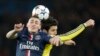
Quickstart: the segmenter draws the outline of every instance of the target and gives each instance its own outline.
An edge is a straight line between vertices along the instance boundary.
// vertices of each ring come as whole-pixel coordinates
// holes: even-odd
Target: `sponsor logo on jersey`
[[[27,49],[39,51],[39,47],[35,45],[33,45],[33,42],[29,41],[27,41],[26,44],[24,44],[20,43],[19,46],[20,49]]]

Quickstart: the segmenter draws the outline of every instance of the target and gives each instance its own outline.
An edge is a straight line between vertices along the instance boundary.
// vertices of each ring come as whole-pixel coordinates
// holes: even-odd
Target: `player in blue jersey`
[[[51,43],[55,45],[58,45],[60,41],[61,40],[57,37],[54,37],[58,39],[54,39],[56,41],[53,41],[53,38],[50,38],[52,37],[48,35],[39,29],[41,29],[41,23],[40,19],[37,18],[39,17],[33,16],[35,17],[31,17],[28,21],[27,26],[27,28],[22,28],[25,26],[21,24],[23,23],[17,24],[14,25],[14,29],[8,32],[6,36],[7,36],[7,38],[11,39],[15,39],[16,37],[17,41],[16,56],[42,56],[43,51],[45,46],[47,43]]]

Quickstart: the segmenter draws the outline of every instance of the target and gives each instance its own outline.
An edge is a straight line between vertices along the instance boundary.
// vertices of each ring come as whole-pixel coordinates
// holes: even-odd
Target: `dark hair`
[[[43,30],[44,29],[48,31],[49,30],[51,26],[57,26],[58,25],[58,21],[52,17],[50,17],[46,20],[42,20],[41,23],[42,21],[42,25],[41,29]]]
[[[29,18],[40,18],[36,15],[32,16]]]

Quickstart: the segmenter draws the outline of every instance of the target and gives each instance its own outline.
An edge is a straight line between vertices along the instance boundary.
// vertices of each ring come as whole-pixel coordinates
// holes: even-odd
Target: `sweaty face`
[[[57,26],[51,26],[49,30],[48,29],[48,34],[52,36],[55,36],[57,33]]]
[[[33,17],[31,18],[30,18],[27,24],[28,31],[31,33],[34,32],[38,32],[38,31],[41,27],[41,21],[37,18]]]

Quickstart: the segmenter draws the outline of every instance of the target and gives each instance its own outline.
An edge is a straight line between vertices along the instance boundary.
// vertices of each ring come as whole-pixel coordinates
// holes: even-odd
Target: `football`
[[[50,12],[48,8],[46,6],[42,5],[38,5],[34,7],[32,11],[32,16],[36,15],[37,17],[38,15],[39,19],[42,19],[40,20],[44,19],[48,19]]]

